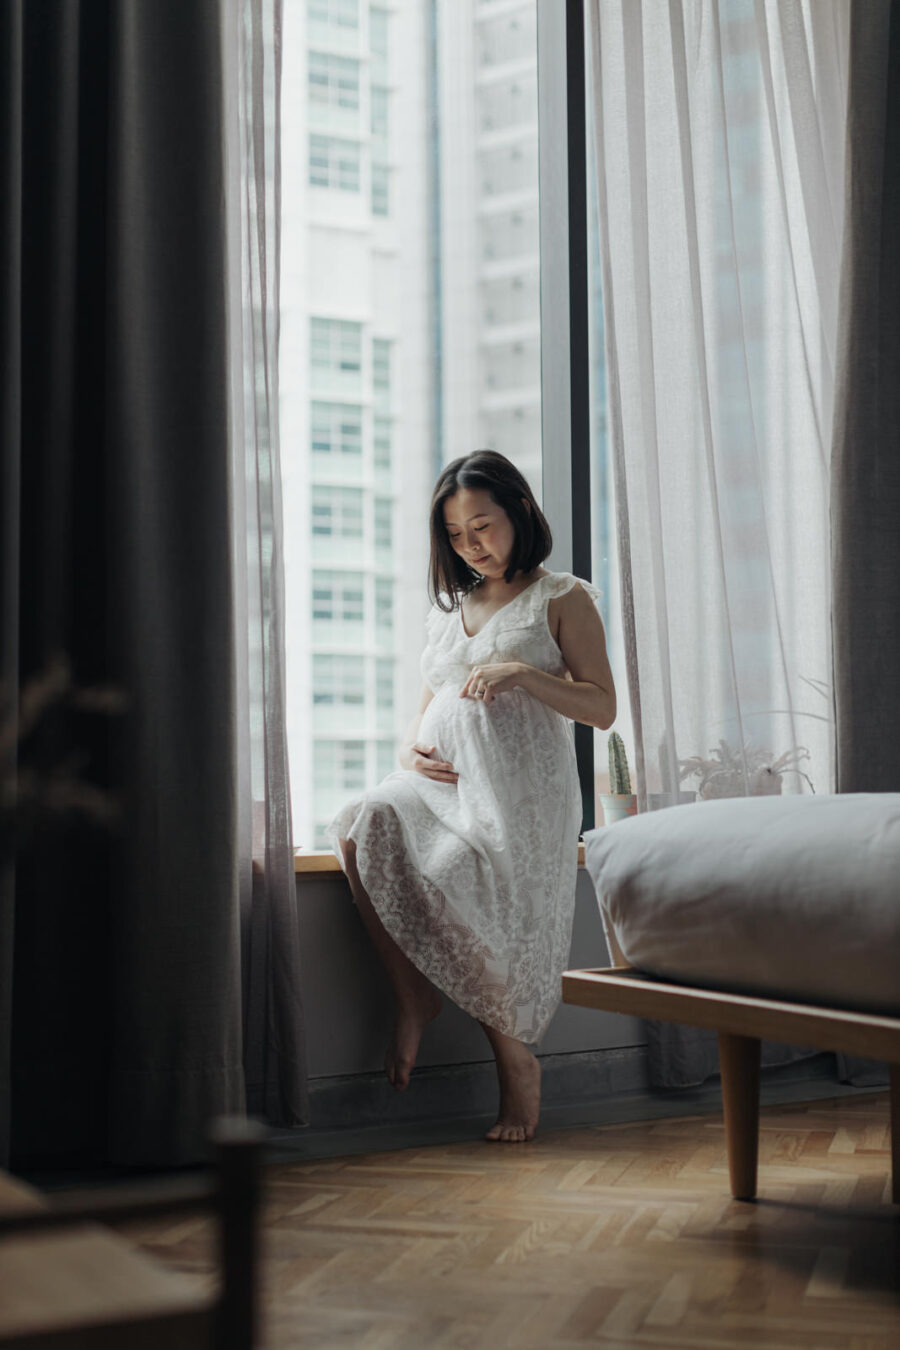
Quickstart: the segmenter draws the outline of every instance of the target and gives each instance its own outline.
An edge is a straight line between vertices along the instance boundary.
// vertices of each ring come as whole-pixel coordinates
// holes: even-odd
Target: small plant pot
[[[608,825],[637,814],[637,798],[635,794],[598,794],[604,817],[604,823]]]

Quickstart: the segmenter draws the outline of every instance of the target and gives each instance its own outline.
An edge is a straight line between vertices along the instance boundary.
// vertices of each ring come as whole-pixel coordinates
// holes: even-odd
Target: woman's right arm
[[[408,727],[399,754],[399,761],[403,768],[419,772],[434,780],[456,783],[459,777],[450,763],[432,758],[436,747],[420,745],[417,738],[423,715],[434,696],[433,692],[427,684],[423,684],[419,707]]]

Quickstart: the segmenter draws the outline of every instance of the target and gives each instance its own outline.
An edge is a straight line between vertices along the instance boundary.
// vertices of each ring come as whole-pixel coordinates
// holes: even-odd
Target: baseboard
[[[496,1077],[491,1062],[416,1070],[406,1092],[395,1093],[381,1073],[312,1080],[310,1085],[311,1125],[303,1130],[275,1132],[269,1141],[272,1159],[311,1159],[450,1143],[478,1137],[495,1118],[497,1101]],[[543,1057],[542,1129],[597,1125],[706,1113],[722,1109],[718,1078],[693,1089],[654,1091],[648,1085],[646,1047],[636,1047]],[[857,1094],[865,1090],[838,1083],[833,1053],[820,1053],[802,1061],[762,1070],[762,1099],[764,1106]]]

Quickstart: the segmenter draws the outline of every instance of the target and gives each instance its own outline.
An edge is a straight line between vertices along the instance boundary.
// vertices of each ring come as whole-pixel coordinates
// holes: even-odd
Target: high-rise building
[[[436,474],[446,461],[481,446],[500,450],[519,465],[540,497],[540,355],[535,0],[285,0],[283,48],[281,422],[287,612],[288,727],[295,840],[307,848],[324,847],[323,826],[353,792],[375,783],[397,765],[397,741],[418,704],[428,548],[428,503]]]

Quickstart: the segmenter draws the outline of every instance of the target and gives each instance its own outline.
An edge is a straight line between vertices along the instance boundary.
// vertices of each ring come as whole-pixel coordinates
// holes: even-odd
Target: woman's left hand
[[[486,704],[491,703],[496,695],[514,689],[520,684],[522,675],[526,668],[523,662],[502,662],[474,667],[458,696],[482,700]]]

